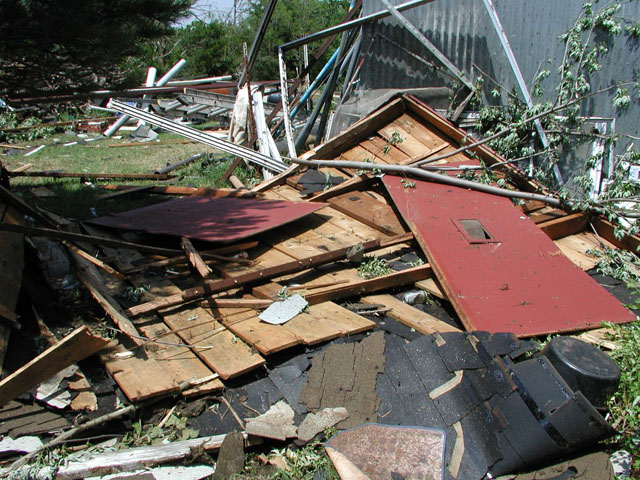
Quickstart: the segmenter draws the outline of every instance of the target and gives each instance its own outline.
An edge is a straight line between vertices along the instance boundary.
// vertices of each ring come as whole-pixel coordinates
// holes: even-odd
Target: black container
[[[594,407],[601,409],[606,408],[606,403],[616,390],[620,379],[620,370],[614,361],[596,347],[581,341],[575,338],[559,336],[552,339],[538,355],[545,356],[552,364],[572,390],[581,392]]]

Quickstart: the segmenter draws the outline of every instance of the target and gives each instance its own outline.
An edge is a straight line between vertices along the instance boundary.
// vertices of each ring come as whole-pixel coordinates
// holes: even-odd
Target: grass
[[[618,348],[610,354],[621,369],[621,377],[618,389],[609,402],[610,420],[611,424],[619,433],[613,440],[616,445],[628,451],[634,459],[634,469],[636,474],[640,473],[640,361],[638,357],[640,350],[640,322],[636,322],[626,325],[608,325],[613,332],[612,339],[618,344]]]
[[[104,138],[88,144],[64,147],[63,143],[77,140],[75,136],[60,134],[34,141],[15,143],[20,146],[30,146],[47,145],[44,149],[28,157],[21,154],[1,156],[1,161],[7,169],[12,170],[31,163],[30,171],[40,171],[55,170],[73,173],[148,173],[203,151],[208,155],[205,160],[198,160],[189,165],[178,168],[171,173],[180,176],[170,185],[218,188],[232,186],[227,182],[220,182],[220,178],[232,161],[229,155],[198,143],[181,143],[182,137],[167,133],[161,133],[157,142],[145,142],[135,146],[117,146],[130,141],[125,138],[120,140]],[[41,177],[15,177],[11,179],[12,189],[28,203],[53,212],[64,217],[85,220],[93,216],[93,210],[97,216],[123,211],[154,203],[167,198],[147,194],[129,195],[103,201],[96,198],[107,192],[99,188],[102,183],[125,185],[142,185],[155,183],[155,181],[117,179],[82,183],[79,178],[69,179],[60,179]],[[248,186],[255,184],[254,169],[240,166],[233,173]],[[53,197],[39,197],[32,192],[34,187],[45,187],[53,192]]]

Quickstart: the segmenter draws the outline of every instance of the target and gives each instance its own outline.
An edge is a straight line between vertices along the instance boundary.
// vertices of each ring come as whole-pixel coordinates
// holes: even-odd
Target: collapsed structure
[[[526,470],[574,452],[614,433],[602,415],[620,377],[615,363],[590,344],[606,345],[604,322],[627,323],[637,318],[587,272],[598,262],[586,252],[600,245],[636,251],[640,237],[615,238],[614,225],[596,212],[575,212],[541,192],[541,187],[482,143],[468,144],[468,134],[413,95],[391,95],[378,109],[299,156],[320,114],[318,138],[328,129],[322,109],[329,105],[335,84],[293,139],[288,95],[264,112],[262,96],[245,83],[248,144],[257,144],[259,152],[170,120],[166,116],[228,113],[236,102],[223,94],[186,89],[176,102],[153,102],[155,113],[111,99],[108,108],[236,156],[226,178],[243,159],[266,172],[264,181],[253,188],[211,190],[148,186],[117,188],[115,194],[176,192],[186,197],[78,224],[26,205],[6,187],[0,187],[4,210],[1,227],[4,266],[1,334],[18,321],[14,312],[20,283],[23,236],[60,239],[72,262],[72,270],[106,314],[115,342],[80,327],[30,362],[0,382],[2,418],[42,415],[40,408],[30,412],[22,394],[94,352],[132,408],[173,395],[189,399],[207,396],[226,406],[225,414],[207,409],[205,430],[210,436],[243,430],[246,445],[258,438],[310,440],[325,427],[354,428],[372,422],[406,429],[346,431],[326,443],[330,455],[343,479],[356,472],[374,478],[402,477],[478,479]],[[61,479],[110,473],[122,468],[122,457],[95,454],[74,459],[57,471]],[[377,448],[375,458],[389,458],[410,439],[420,445],[411,464],[378,462],[355,446],[363,439]],[[161,463],[183,458],[193,448],[218,449],[224,436],[177,442]],[[489,167],[502,181],[500,187],[464,180],[459,174]],[[438,301],[431,305],[404,304],[395,293],[416,288]],[[345,36],[335,61],[354,72],[356,54],[345,52],[356,39]],[[541,352],[532,338],[559,333],[569,334],[552,340]],[[289,155],[280,155],[272,135],[283,130]],[[33,421],[31,432],[48,432],[55,420],[50,419]],[[5,420],[2,434],[18,434],[24,425]],[[69,400],[79,409],[98,404],[96,397]],[[140,451],[140,459],[126,465],[132,469],[153,463]],[[423,2],[410,2],[383,12],[398,17],[398,12]],[[340,26],[315,35],[332,38],[348,27]],[[377,445],[375,439],[386,434],[397,439]],[[282,92],[294,90],[283,73]],[[307,423],[329,418],[315,431]],[[281,106],[285,114],[269,128]],[[330,85],[338,66],[326,73]],[[53,248],[42,240],[37,249]]]

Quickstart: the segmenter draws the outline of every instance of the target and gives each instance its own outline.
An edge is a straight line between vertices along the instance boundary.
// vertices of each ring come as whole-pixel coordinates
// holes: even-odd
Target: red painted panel
[[[286,224],[303,217],[325,206],[321,203],[280,201],[250,198],[189,196],[117,214],[109,215],[92,220],[91,223],[114,228],[177,236],[213,242],[228,243],[246,238]]]
[[[635,316],[582,270],[573,264],[541,230],[506,198],[446,185],[416,181],[416,188],[404,188],[400,178],[386,175],[382,179],[407,224],[414,224],[432,266],[465,326],[470,330],[485,330],[491,332],[510,331],[522,337],[592,328],[604,321],[619,323],[633,321]]]

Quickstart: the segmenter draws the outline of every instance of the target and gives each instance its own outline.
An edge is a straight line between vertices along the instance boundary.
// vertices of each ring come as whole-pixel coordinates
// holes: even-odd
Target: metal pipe
[[[260,47],[264,38],[265,33],[274,11],[277,4],[277,0],[270,0],[266,7],[257,32],[250,49],[248,56],[248,64],[242,71],[238,84],[238,88],[241,88],[244,84],[246,78],[250,73],[252,69]]]
[[[304,44],[312,42],[330,35],[340,33],[351,28],[375,21],[391,15],[388,10],[383,10],[354,20],[342,23],[307,36],[284,44],[279,47],[284,51],[297,47]],[[413,0],[394,7],[399,11],[403,11],[420,5],[432,2],[436,0]]]
[[[339,54],[339,49],[337,49],[332,55],[328,61],[322,69],[316,78],[304,93],[297,104],[292,110],[289,117],[293,120],[295,116],[296,116],[301,105],[304,105],[307,100],[323,81],[337,59]]]
[[[235,156],[239,157],[273,171],[280,173],[289,168],[285,163],[277,161],[269,157],[249,149],[218,138],[214,136],[156,115],[131,106],[117,100],[111,99],[108,104],[108,107],[120,112],[145,121],[151,124],[193,140],[210,146]]]
[[[183,68],[187,61],[181,58],[161,79],[156,82],[155,86],[160,87],[164,86],[169,80]],[[107,137],[111,136],[121,127],[128,121],[130,117],[126,115],[124,115],[103,133]],[[156,72],[154,72],[154,79]]]
[[[160,87],[165,85],[183,68],[186,63],[186,59],[180,59],[169,71],[156,82],[155,86]]]

